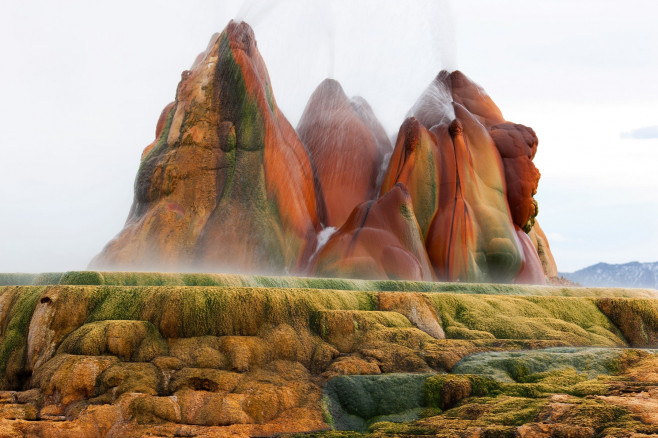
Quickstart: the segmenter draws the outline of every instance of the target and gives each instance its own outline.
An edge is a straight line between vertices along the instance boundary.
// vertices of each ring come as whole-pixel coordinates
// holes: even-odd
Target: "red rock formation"
[[[532,229],[528,234],[537,252],[540,259],[545,276],[553,281],[558,281],[558,270],[553,256],[551,252],[547,237],[539,225],[539,224],[536,220]]]
[[[538,207],[534,199],[540,175],[532,162],[537,149],[537,137],[531,128],[507,122],[486,92],[460,72],[441,72],[418,100],[400,129],[395,150],[367,102],[361,98],[348,99],[339,83],[327,78],[313,93],[298,125],[299,137],[276,105],[265,65],[258,51],[253,33],[247,24],[231,22],[222,33],[213,37],[206,51],[197,56],[191,71],[184,72],[174,101],[163,110],[156,128],[156,140],[144,150],[135,185],[135,199],[124,229],[92,262],[92,267],[129,269],[236,271],[269,273],[304,272],[320,275],[462,281],[502,281],[543,282],[538,265],[549,278],[558,274],[543,233],[532,231]],[[314,260],[310,259],[317,247],[317,232],[324,227],[341,227]],[[385,156],[392,154],[386,172],[381,172]],[[522,228],[529,236],[517,233]]]
[[[532,162],[537,149],[537,139],[532,128],[505,122],[500,111],[484,90],[460,72],[442,71],[415,104],[410,113],[417,119],[408,119],[403,125],[382,186],[382,194],[398,181],[408,184],[430,259],[439,279],[469,281],[512,281],[518,276],[519,281],[544,282],[543,276],[537,274],[537,245],[528,245],[533,239],[517,239],[516,226],[530,232],[537,210],[534,199],[540,174]]]
[[[415,118],[409,118],[403,123],[398,135],[396,145],[383,178],[381,188],[381,195],[385,194],[398,183],[403,183],[411,196],[414,213],[419,224],[423,240],[427,235],[430,225],[437,211],[439,199],[439,170],[440,166],[435,136],[431,133]]]
[[[297,128],[300,138],[309,151],[313,160],[325,202],[325,216],[323,221],[326,226],[338,227],[344,223],[356,205],[376,197],[376,185],[383,158],[392,148],[384,130],[379,123],[365,100],[358,98],[350,101],[337,81],[328,79],[320,84],[310,98]]]
[[[522,125],[505,122],[492,126],[490,133],[503,160],[507,190],[507,199],[515,225],[529,232],[534,223],[534,219],[537,214],[537,204],[533,197],[536,193],[540,174],[532,161],[536,153],[538,141],[536,135],[532,129]]]
[[[352,213],[344,225],[337,230],[320,250],[312,263],[312,272],[319,276],[353,278],[392,279],[404,279],[429,281],[433,279],[432,270],[425,251],[418,224],[414,216],[409,194],[403,184],[397,184],[385,195],[375,201],[370,201],[360,204]]]
[[[511,281],[519,270],[521,261],[518,245],[505,198],[505,188],[500,157],[485,128],[463,106],[454,103],[455,119],[450,125],[438,125],[431,129],[436,134],[441,163],[438,213],[430,228],[426,241],[427,250],[438,277],[448,280],[477,281]]]
[[[521,247],[522,263],[519,273],[515,277],[514,282],[518,284],[546,284],[546,279],[543,268],[542,263],[530,237],[522,229],[515,227],[516,233]]]
[[[174,103],[165,108],[158,124],[156,142],[145,149],[135,185],[135,200],[124,229],[92,262],[92,266],[108,268],[135,268],[153,267],[170,271],[196,265],[208,270],[243,270],[277,272],[296,269],[308,258],[315,245],[315,230],[319,227],[312,167],[309,155],[293,129],[276,105],[265,65],[258,51],[252,30],[247,24],[231,22],[221,34],[213,37],[206,51],[198,57],[191,70],[183,73]]]

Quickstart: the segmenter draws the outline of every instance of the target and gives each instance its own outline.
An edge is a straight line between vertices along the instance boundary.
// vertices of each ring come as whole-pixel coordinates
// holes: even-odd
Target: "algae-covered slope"
[[[70,272],[34,274],[0,274],[0,286],[19,285],[102,285],[129,286],[210,286],[233,287],[267,287],[375,291],[444,292],[474,294],[560,296],[621,297],[638,298],[658,298],[658,290],[647,289],[576,287],[474,283],[429,282],[390,280],[365,280],[338,278],[328,278],[226,274],[182,273],[136,272],[68,271]]]
[[[393,437],[412,436],[453,437],[628,437],[655,436],[658,431],[658,397],[648,395],[656,392],[655,368],[658,364],[658,350],[646,351],[611,349],[574,349],[568,350],[551,349],[537,352],[496,353],[498,360],[494,363],[485,361],[477,368],[478,374],[351,376],[338,377],[330,381],[325,390],[327,413],[336,429],[350,431],[292,435],[296,437]],[[527,364],[535,362],[541,357],[543,365],[550,364],[550,371],[527,368]],[[520,372],[510,374],[515,378],[498,379],[501,368],[506,371],[515,369]],[[564,361],[564,353],[574,356],[572,360]],[[653,367],[654,373],[645,374]]]
[[[50,286],[6,286],[0,288],[0,387],[0,426],[17,434],[35,435],[72,429],[77,436],[136,436],[156,429],[161,436],[173,436],[182,425],[197,434],[212,436],[261,436],[328,429],[332,420],[323,409],[323,388],[336,377],[346,375],[387,375],[391,373],[442,373],[452,371],[461,360],[475,353],[567,346],[652,347],[658,332],[658,301],[644,298],[608,298],[448,293],[225,286],[169,286],[56,285]],[[370,410],[391,420],[409,420],[421,413],[416,405],[399,417],[379,409]],[[111,280],[109,273],[77,275],[67,273],[60,278]],[[503,409],[499,398],[490,402],[492,409]],[[124,273],[114,279],[146,277]],[[406,406],[417,399],[410,392]]]

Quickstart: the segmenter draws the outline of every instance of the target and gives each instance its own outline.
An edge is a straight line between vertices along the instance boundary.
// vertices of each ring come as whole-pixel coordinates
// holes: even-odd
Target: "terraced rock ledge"
[[[373,281],[227,275],[90,272],[73,272],[44,275],[0,274],[0,314],[0,436],[219,436],[504,436],[644,436],[658,433],[658,357],[652,349],[658,347],[658,293],[654,290],[574,288],[476,284]]]

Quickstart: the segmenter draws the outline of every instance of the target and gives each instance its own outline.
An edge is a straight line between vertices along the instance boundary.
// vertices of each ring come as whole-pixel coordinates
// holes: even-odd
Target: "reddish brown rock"
[[[544,277],[537,272],[539,250],[536,238],[526,239],[516,233],[515,226],[530,232],[537,212],[537,205],[534,199],[540,175],[532,162],[537,149],[537,137],[532,129],[505,121],[501,112],[484,90],[460,72],[441,71],[409,113],[416,119],[408,119],[401,129],[396,147],[382,185],[382,193],[397,181],[410,185],[415,210],[425,238],[425,244],[437,278],[452,281],[512,281],[544,283]],[[547,259],[540,263],[545,266]]]
[[[385,194],[398,183],[403,183],[409,192],[412,202],[414,213],[419,224],[423,238],[425,239],[431,223],[437,211],[439,199],[439,187],[440,183],[439,170],[440,165],[435,135],[430,132],[415,118],[408,118],[401,127],[397,138],[396,145],[383,178],[381,188],[381,195]]]
[[[449,76],[450,87],[453,101],[463,106],[483,125],[488,128],[495,124],[504,122],[505,121],[500,110],[483,88],[471,80],[461,72],[456,70],[448,74],[443,70],[439,76]]]
[[[516,228],[516,233],[520,243],[522,261],[521,268],[515,279],[515,283],[520,284],[546,284],[546,279],[541,261],[533,244],[531,239],[524,231],[517,227]]]
[[[511,281],[519,271],[521,263],[520,251],[507,205],[501,159],[485,127],[461,105],[455,103],[453,107],[456,119],[448,125],[436,125],[432,130],[437,138],[441,167],[439,171],[441,179],[438,211],[428,233],[426,240],[427,251],[438,278],[453,281]]]
[[[437,339],[445,339],[445,334],[441,325],[440,319],[435,310],[430,304],[425,297],[417,293],[406,292],[402,293],[396,292],[382,292],[379,296],[379,310],[394,311],[406,316],[412,324],[424,332]]]
[[[522,125],[504,122],[493,126],[490,132],[503,161],[507,191],[507,198],[514,224],[528,233],[534,223],[534,219],[538,212],[536,202],[533,197],[536,193],[540,175],[532,161],[536,153],[538,141],[536,135],[532,129]]]
[[[321,83],[311,96],[297,128],[300,138],[309,151],[314,163],[318,181],[322,189],[325,205],[323,223],[327,226],[337,227],[342,225],[356,206],[361,203],[375,198],[377,179],[384,155],[392,149],[384,130],[377,120],[372,110],[364,100],[358,97],[351,101],[336,80],[327,79]]]
[[[558,270],[553,256],[551,252],[547,237],[546,236],[537,221],[535,220],[534,224],[531,230],[528,234],[531,239],[540,259],[545,276],[550,279],[557,280],[558,278]]]
[[[348,99],[338,81],[327,79],[313,92],[298,126],[299,137],[276,105],[267,70],[249,25],[231,22],[222,33],[213,37],[207,49],[197,57],[190,70],[183,73],[175,99],[162,112],[157,124],[155,141],[144,150],[135,185],[135,199],[124,229],[91,263],[92,268],[227,271],[285,274],[291,272],[339,276],[462,281],[538,281],[536,259],[525,238],[517,239],[516,226],[531,234],[538,206],[533,199],[540,175],[532,162],[537,149],[537,138],[531,128],[506,122],[497,106],[484,90],[460,72],[441,71],[416,103],[400,130],[394,152],[385,131],[363,98]],[[398,212],[378,207],[379,222],[374,226],[346,222],[367,218],[369,207],[356,207],[387,194],[400,182],[407,188],[416,227],[401,224]],[[544,235],[532,234],[530,240],[548,278],[557,272]],[[317,232],[328,227],[343,227],[317,257]],[[42,341],[33,341],[31,362],[49,356],[52,332]],[[337,240],[349,232],[361,243],[350,242],[345,253],[336,252]],[[392,155],[386,172],[381,172],[385,158]],[[428,257],[433,269],[427,274],[425,267]],[[354,218],[350,216],[355,208],[362,212]],[[394,210],[401,205],[387,201]],[[420,247],[414,234],[420,234]]]
[[[183,73],[174,103],[165,108],[156,129],[157,140],[145,150],[135,185],[135,199],[124,229],[91,263],[95,267],[131,269],[153,267],[163,270],[177,270],[197,265],[208,271],[229,270],[245,270],[265,272],[281,272],[298,269],[314,249],[316,229],[319,225],[311,160],[303,144],[276,105],[265,65],[258,51],[253,32],[247,24],[231,22],[221,34],[214,36],[205,52],[198,58],[191,70]]]
[[[345,224],[334,233],[312,262],[311,269],[319,276],[354,278],[408,279],[429,281],[433,279],[431,267],[425,251],[419,227],[414,215],[409,194],[403,185],[399,184],[382,197],[375,201],[369,201],[358,206],[352,213]]]

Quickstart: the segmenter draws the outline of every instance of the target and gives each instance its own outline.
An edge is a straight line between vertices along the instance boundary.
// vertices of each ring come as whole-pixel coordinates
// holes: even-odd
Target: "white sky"
[[[277,103],[295,126],[313,89],[327,75],[339,80],[349,94],[366,97],[390,134],[396,133],[408,109],[441,67],[458,68],[486,89],[508,120],[534,127],[540,140],[536,163],[542,174],[539,190],[540,222],[547,233],[560,271],[571,271],[600,262],[658,261],[658,138],[657,128],[633,135],[636,129],[658,126],[658,2],[649,0],[467,1],[310,1],[132,1],[0,2],[0,192],[0,272],[32,272],[80,269],[122,228],[133,198],[133,183],[143,148],[153,140],[156,121],[162,108],[173,99],[181,72],[188,68],[214,32],[220,32],[231,17],[241,17],[254,26],[259,47],[269,69]]]

